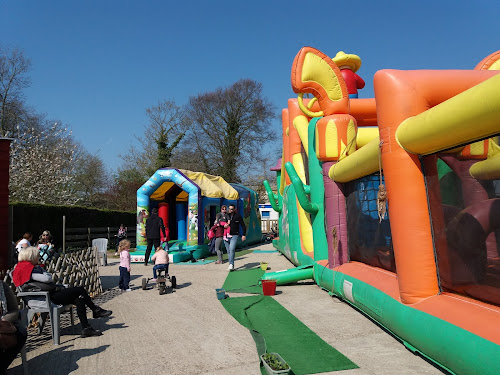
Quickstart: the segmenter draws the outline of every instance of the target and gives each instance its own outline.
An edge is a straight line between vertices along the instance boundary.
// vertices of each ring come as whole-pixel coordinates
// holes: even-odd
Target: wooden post
[[[63,254],[65,251],[65,236],[66,236],[65,232],[66,224],[66,219],[64,214],[63,216],[63,222],[62,226],[63,238],[63,245],[62,243]]]

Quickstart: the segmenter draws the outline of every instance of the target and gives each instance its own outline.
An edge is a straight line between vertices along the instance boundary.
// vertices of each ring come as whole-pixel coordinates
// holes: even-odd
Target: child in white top
[[[123,239],[125,240],[120,241],[118,248],[120,257],[120,262],[119,271],[120,271],[119,288],[123,291],[131,292],[131,290],[129,285],[130,281],[131,257],[129,252],[131,243],[128,239]]]
[[[155,264],[153,268],[153,281],[156,281],[157,277],[157,273],[156,271],[160,269],[165,269],[165,273],[168,274],[169,258],[168,251],[163,249],[160,245],[156,249],[155,253],[152,257],[151,260],[155,262]]]

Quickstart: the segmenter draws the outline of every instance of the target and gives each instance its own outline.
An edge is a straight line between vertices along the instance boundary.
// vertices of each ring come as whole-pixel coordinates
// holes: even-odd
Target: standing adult
[[[114,236],[118,237],[116,239],[116,247],[115,256],[119,254],[118,253],[119,249],[118,249],[120,241],[127,238],[127,229],[128,228],[124,227],[124,224],[121,224],[118,230],[118,233]]]
[[[229,229],[229,233],[225,242],[226,247],[228,254],[228,259],[229,263],[228,270],[230,271],[234,270],[234,261],[235,251],[237,243],[239,236],[239,229],[241,225],[242,231],[242,235],[241,237],[242,241],[246,241],[246,226],[243,219],[241,215],[237,212],[234,204],[230,204],[228,208],[228,223],[224,227]]]
[[[161,232],[162,232],[165,238],[167,237],[163,219],[158,216],[158,209],[153,207],[151,215],[147,218],[145,227],[146,229],[147,247],[144,261],[144,265],[147,266],[153,245],[155,249],[160,246]]]

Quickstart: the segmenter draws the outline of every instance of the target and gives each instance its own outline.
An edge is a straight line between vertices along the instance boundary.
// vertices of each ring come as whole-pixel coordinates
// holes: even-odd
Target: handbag
[[[215,233],[214,230],[210,229],[207,233],[207,236],[209,240],[210,240],[215,237]]]
[[[57,286],[54,282],[47,283],[36,281],[32,281],[32,280],[22,285],[21,290],[24,292],[37,292],[44,291],[53,292],[57,290]]]
[[[0,320],[0,349],[4,350],[9,349],[13,347],[17,344],[17,329],[13,323],[6,321]]]

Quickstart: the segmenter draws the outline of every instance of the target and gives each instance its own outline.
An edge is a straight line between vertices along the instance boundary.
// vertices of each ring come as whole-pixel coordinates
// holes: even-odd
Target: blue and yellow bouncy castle
[[[257,192],[238,184],[229,184],[221,177],[203,173],[171,168],[164,168],[155,172],[145,184],[137,190],[137,250],[131,254],[132,262],[144,262],[144,257],[147,244],[145,229],[145,223],[151,209],[156,207],[165,224],[167,231],[167,239],[170,249],[170,258],[172,262],[180,262],[209,256],[207,233],[222,205],[235,204],[237,211],[243,216],[247,231],[247,239],[243,244],[240,240],[239,247],[259,242],[262,236]]]

